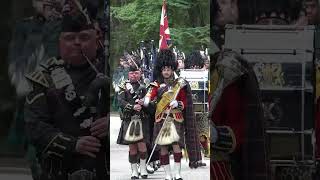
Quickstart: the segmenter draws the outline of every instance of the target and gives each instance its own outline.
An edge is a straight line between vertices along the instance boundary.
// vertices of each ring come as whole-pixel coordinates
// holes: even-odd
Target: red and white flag
[[[168,23],[167,9],[166,6],[166,0],[163,0],[162,13],[161,12],[160,29],[160,36],[159,45],[159,49],[165,49],[169,48],[171,43],[170,34]]]

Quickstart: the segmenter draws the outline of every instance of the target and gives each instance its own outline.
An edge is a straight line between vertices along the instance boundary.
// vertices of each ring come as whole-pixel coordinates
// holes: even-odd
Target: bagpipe
[[[154,40],[149,41],[151,42],[141,41],[140,44],[139,50],[141,61],[141,67],[145,84],[149,84],[151,82],[155,79],[154,68],[154,64],[156,63],[157,55],[157,50],[154,44]]]
[[[142,123],[143,119],[143,112],[139,111],[141,112],[137,112],[132,116],[131,116],[127,131],[125,135],[124,139],[129,142],[136,142],[144,138],[143,131]],[[132,92],[134,94],[133,98],[135,102],[135,104],[138,104],[138,101],[144,98],[145,86],[139,82],[140,85],[138,89]]]

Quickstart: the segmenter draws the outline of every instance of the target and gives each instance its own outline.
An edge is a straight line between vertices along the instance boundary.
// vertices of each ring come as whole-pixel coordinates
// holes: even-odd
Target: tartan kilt
[[[174,120],[173,121],[176,128],[176,130],[180,138],[179,137],[179,141],[178,143],[180,147],[180,148],[184,148],[185,147],[184,134],[185,133],[184,126],[183,122],[181,123]],[[159,121],[161,122],[155,122],[154,125],[153,142],[154,145],[155,143],[155,139],[156,141],[157,135],[158,135],[163,124],[164,120]]]
[[[223,180],[221,179],[228,180],[234,180],[234,178],[231,171],[231,167],[229,162],[225,161],[211,161],[210,166],[210,180]]]
[[[143,139],[139,141],[135,142],[129,142],[125,140],[125,136],[129,126],[130,122],[130,120],[122,120],[121,126],[120,129],[117,140],[117,144],[124,145],[134,144],[140,142],[146,142],[144,143],[149,144],[151,143],[151,139],[150,124],[149,124],[150,122],[148,118],[144,118],[143,120],[142,118],[142,125]]]

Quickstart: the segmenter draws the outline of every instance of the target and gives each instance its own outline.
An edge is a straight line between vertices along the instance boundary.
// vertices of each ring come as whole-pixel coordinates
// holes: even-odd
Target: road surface
[[[118,145],[116,142],[121,123],[119,115],[115,114],[111,114],[110,119],[110,157],[110,163],[111,161],[110,168],[111,172],[110,173],[110,180],[126,180],[130,179],[130,175],[131,171],[130,169],[130,165],[128,161],[128,146]],[[210,159],[204,159],[204,162],[208,165],[206,166],[195,169],[191,169],[188,167],[188,163],[184,157],[182,160],[182,167],[181,174],[184,180],[197,180],[195,179],[204,180],[210,180],[210,171],[209,167]],[[148,175],[148,179],[155,180],[164,179],[165,175],[163,168],[161,168],[153,174]],[[173,157],[170,158],[171,164],[173,170]]]

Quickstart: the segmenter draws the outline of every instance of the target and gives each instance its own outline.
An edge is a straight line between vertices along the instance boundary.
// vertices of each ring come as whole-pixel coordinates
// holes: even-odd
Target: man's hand
[[[136,111],[140,112],[142,108],[143,107],[139,104],[134,105],[134,108],[132,108]]]
[[[92,136],[83,136],[78,139],[76,145],[76,152],[81,153],[79,154],[87,155],[93,158],[97,158],[96,157],[95,153],[99,152],[100,146],[101,146],[100,141],[100,140]]]
[[[139,105],[143,106],[144,104],[144,99],[140,99],[137,101]]]
[[[108,119],[107,117],[103,117],[103,118],[98,119],[93,122],[91,128],[90,127],[91,134],[92,136],[96,136],[97,137],[102,138],[106,137],[108,128],[109,128],[108,125]]]

